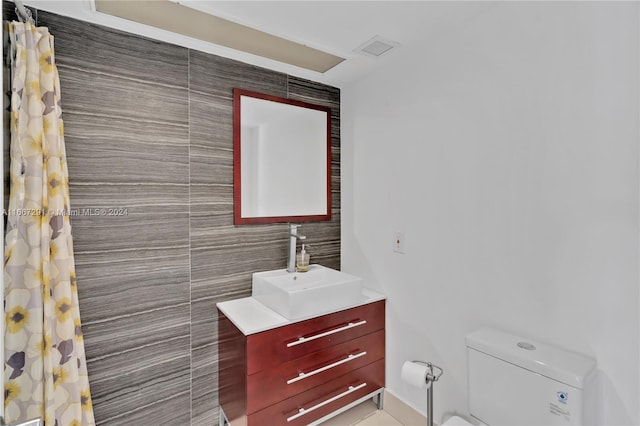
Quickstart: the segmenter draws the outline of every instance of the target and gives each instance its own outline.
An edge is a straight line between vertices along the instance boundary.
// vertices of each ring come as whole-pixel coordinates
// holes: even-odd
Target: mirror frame
[[[233,132],[234,141],[233,156],[234,178],[233,182],[234,196],[234,225],[251,224],[260,224],[294,222],[331,221],[331,108],[290,99],[255,92],[234,87],[233,92],[234,101]],[[258,217],[242,217],[241,202],[241,96],[244,96],[301,107],[322,111],[327,114],[326,133],[327,137],[326,146],[327,151],[326,160],[326,214],[316,215],[302,215]]]

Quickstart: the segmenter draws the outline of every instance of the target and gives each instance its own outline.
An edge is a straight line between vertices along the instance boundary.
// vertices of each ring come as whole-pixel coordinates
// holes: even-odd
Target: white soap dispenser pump
[[[302,244],[302,246],[301,251],[299,255],[297,255],[296,264],[296,268],[298,272],[307,272],[309,268],[309,255],[306,251],[305,244]]]

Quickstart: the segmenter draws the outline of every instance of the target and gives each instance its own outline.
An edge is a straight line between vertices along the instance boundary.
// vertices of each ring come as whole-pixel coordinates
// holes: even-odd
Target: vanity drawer
[[[379,360],[326,383],[261,410],[248,416],[248,426],[303,426],[321,418],[330,413],[379,389],[384,386],[384,360]]]
[[[384,301],[380,301],[281,327],[271,330],[247,336],[247,373],[251,375],[265,369],[270,368],[328,347],[383,329],[385,321],[385,306]]]
[[[385,334],[384,329],[331,347],[282,364],[276,367],[263,370],[255,374],[248,376],[247,387],[248,404],[247,412],[252,413],[297,394],[301,393],[334,379],[351,371],[367,365],[384,357],[384,347]]]

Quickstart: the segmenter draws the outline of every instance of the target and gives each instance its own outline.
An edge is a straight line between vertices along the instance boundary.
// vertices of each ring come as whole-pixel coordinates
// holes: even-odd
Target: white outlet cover
[[[399,231],[395,231],[393,234],[393,250],[394,252],[403,254],[405,251],[405,238],[404,233]]]

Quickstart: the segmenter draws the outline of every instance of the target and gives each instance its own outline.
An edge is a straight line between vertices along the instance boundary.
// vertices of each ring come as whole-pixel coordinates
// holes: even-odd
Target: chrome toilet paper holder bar
[[[436,382],[442,376],[444,372],[443,369],[435,365],[430,362],[426,362],[418,360],[415,360],[411,362],[418,363],[424,365],[429,369],[429,373],[427,374],[426,381],[428,385],[429,383],[430,382]],[[438,372],[437,374],[434,374],[434,369],[439,371]]]
[[[427,396],[428,402],[427,411],[428,417],[427,421],[429,426],[433,426],[434,422],[433,417],[433,383],[438,381],[441,376],[443,375],[444,371],[443,369],[435,365],[430,362],[426,362],[418,360],[415,360],[412,362],[421,364],[427,366],[428,372],[426,376],[427,392]],[[438,371],[434,375],[434,370]]]

